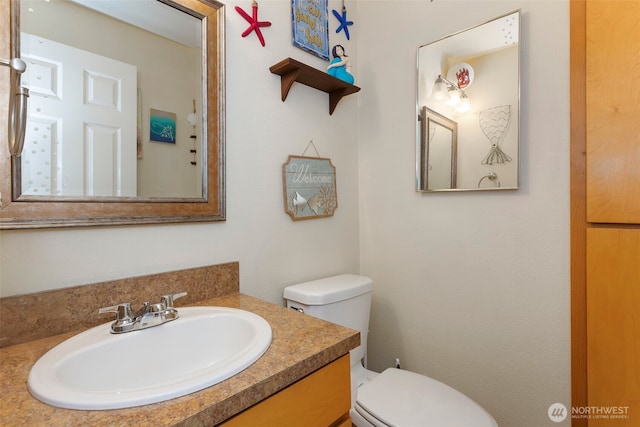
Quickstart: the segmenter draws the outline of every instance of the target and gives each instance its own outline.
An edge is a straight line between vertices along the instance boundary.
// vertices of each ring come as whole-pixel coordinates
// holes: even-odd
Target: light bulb
[[[439,101],[444,100],[447,94],[448,88],[445,82],[442,78],[440,74],[434,83],[432,91],[432,97],[437,101]]]
[[[460,101],[460,95],[459,93],[456,89],[452,88],[449,91],[449,98],[447,102],[447,105],[452,106],[456,106]]]
[[[471,106],[470,101],[467,95],[463,92],[462,96],[459,103],[456,108],[456,112],[461,113],[465,113],[469,111]]]

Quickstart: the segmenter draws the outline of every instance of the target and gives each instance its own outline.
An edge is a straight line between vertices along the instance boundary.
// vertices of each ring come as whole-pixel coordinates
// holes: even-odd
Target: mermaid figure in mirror
[[[345,53],[343,46],[339,45],[335,45],[332,50],[333,59],[328,67],[328,74],[346,82],[350,84],[354,84],[354,78],[351,73],[351,66],[350,59]]]

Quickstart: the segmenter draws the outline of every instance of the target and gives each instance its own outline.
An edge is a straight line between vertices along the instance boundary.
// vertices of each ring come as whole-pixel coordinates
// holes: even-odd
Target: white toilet
[[[390,368],[381,373],[377,373],[367,370],[361,363],[365,360],[371,299],[373,284],[371,278],[350,274],[344,274],[290,286],[283,291],[287,306],[315,317],[330,321],[359,331],[361,335],[361,345],[350,352],[351,366],[352,407],[350,412],[353,424],[359,427],[386,427],[390,426],[405,427],[498,427],[491,415],[478,404],[460,392],[434,379],[415,373],[400,369]]]

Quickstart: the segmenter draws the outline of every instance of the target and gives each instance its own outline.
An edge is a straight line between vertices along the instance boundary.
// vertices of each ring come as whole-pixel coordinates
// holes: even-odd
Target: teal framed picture
[[[150,141],[175,144],[176,142],[176,115],[177,114],[154,109],[150,109]]]
[[[290,216],[292,220],[313,219],[333,216],[338,206],[336,184],[336,170],[329,158],[295,156],[289,155],[287,162],[283,164],[283,181],[285,212]]]

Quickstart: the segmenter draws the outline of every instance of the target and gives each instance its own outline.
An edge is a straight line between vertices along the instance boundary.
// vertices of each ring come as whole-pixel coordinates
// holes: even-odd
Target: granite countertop
[[[261,358],[248,368],[229,379],[203,390],[178,398],[164,402],[132,408],[100,411],[81,411],[56,408],[43,403],[32,397],[28,391],[26,383],[29,372],[34,363],[51,348],[77,333],[68,333],[0,349],[0,385],[2,392],[0,403],[0,423],[4,426],[70,425],[113,426],[119,425],[154,426],[210,426],[221,422],[238,413],[340,357],[359,345],[359,333],[355,331],[273,304],[239,293],[235,293],[206,300],[192,305],[205,305],[222,306],[242,309],[256,313],[269,322],[273,332],[272,345]]]

